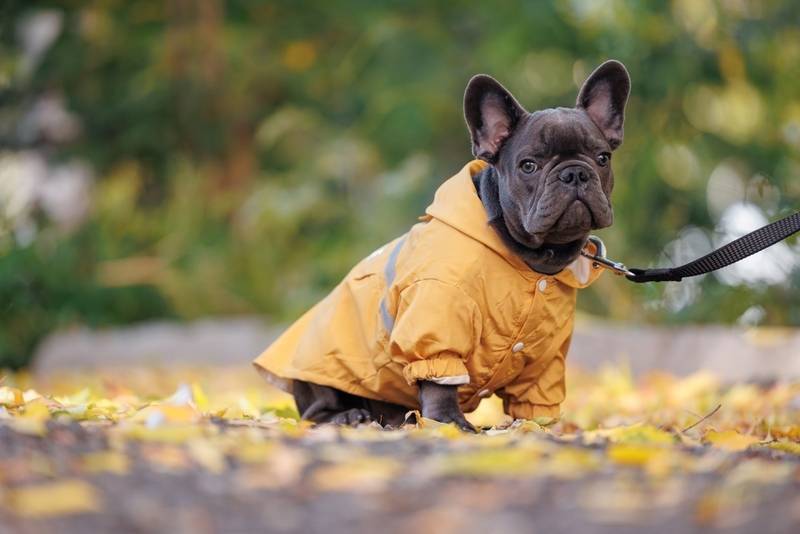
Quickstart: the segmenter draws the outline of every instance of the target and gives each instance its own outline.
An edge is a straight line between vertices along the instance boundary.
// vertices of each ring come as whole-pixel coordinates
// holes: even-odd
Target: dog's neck
[[[544,274],[555,274],[561,271],[566,266],[554,267],[543,263],[545,253],[537,249],[532,249],[514,239],[507,227],[503,214],[499,198],[499,189],[495,168],[489,166],[472,177],[473,182],[479,197],[487,213],[489,223],[498,234],[506,246],[523,260],[532,270]]]

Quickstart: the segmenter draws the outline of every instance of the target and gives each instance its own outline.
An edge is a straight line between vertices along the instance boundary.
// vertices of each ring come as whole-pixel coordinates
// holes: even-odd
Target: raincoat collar
[[[594,267],[588,259],[580,257],[566,268],[555,275],[544,275],[533,270],[518,256],[511,251],[502,241],[500,237],[490,225],[486,211],[475,189],[473,177],[489,165],[485,162],[480,160],[472,160],[456,174],[439,187],[435,195],[433,203],[426,209],[426,215],[423,219],[435,218],[483,244],[502,257],[526,278],[535,279],[550,276],[571,287],[582,288],[591,284],[601,273],[603,269]]]

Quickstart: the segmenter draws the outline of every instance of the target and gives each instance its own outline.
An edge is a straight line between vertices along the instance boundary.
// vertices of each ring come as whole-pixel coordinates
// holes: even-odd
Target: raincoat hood
[[[489,223],[485,209],[474,187],[473,177],[486,168],[489,164],[481,160],[472,160],[461,171],[443,184],[435,194],[433,203],[426,209],[426,216],[436,218],[472,238],[480,242],[503,258],[526,277],[537,278],[543,275],[534,272],[521,258],[509,249]],[[574,288],[588,287],[601,274],[602,270],[591,268],[591,262],[585,258],[581,257],[554,276],[557,280]],[[427,220],[424,215],[420,220]]]

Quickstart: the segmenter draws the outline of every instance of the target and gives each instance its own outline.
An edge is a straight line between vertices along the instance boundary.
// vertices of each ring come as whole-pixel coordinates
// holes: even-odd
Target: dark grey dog
[[[581,88],[574,108],[547,109],[530,113],[523,108],[508,90],[489,75],[477,75],[470,80],[464,96],[464,113],[471,136],[473,155],[491,164],[474,181],[489,221],[509,248],[517,254],[535,271],[547,274],[557,273],[575,260],[586,243],[590,230],[607,227],[614,222],[610,196],[614,184],[610,155],[622,142],[625,105],[630,91],[630,79],[625,67],[617,61],[607,61],[592,73]],[[400,423],[407,408],[351,395],[329,387],[295,380],[294,396],[302,417],[313,421],[352,424],[372,419],[393,425]],[[424,381],[419,383],[419,396],[422,415],[443,422],[454,422],[464,429],[474,430],[466,420],[457,402],[457,387]]]

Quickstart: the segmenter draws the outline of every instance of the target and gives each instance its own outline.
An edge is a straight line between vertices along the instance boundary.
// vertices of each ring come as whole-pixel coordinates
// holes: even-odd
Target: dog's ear
[[[622,143],[623,137],[624,112],[631,85],[629,74],[623,64],[614,60],[609,60],[598,67],[588,78],[584,83],[577,98],[576,107],[585,110],[589,116],[600,129],[613,149],[615,149]]]
[[[491,76],[481,74],[473,77],[468,83],[464,97],[464,114],[471,135],[473,156],[491,163],[496,162],[500,150],[503,144],[511,134],[517,123],[527,112],[517,101],[512,94]]]

